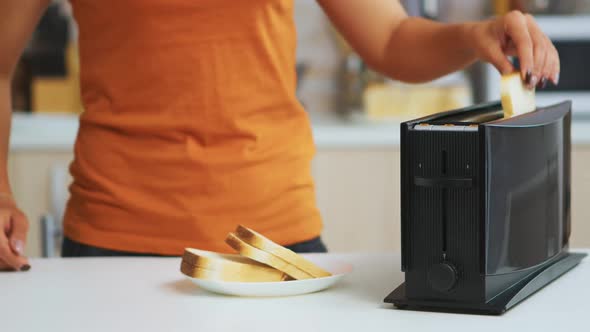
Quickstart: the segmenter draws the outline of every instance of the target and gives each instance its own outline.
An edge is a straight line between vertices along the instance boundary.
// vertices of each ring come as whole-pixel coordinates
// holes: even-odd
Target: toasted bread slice
[[[181,272],[191,277],[200,278],[210,278],[227,281],[255,282],[288,280],[290,277],[284,273],[269,266],[239,255],[221,254],[213,252],[190,248],[186,248],[181,263]]]
[[[276,269],[285,273],[294,279],[300,280],[301,279],[309,279],[314,278],[314,276],[306,272],[274,255],[259,249],[243,241],[234,233],[229,233],[226,239],[226,242],[241,255],[257,261],[261,263],[266,264]]]
[[[268,269],[264,270],[256,269],[245,269],[238,271],[231,269],[225,269],[211,270],[191,265],[185,262],[181,262],[181,272],[189,277],[202,279],[223,281],[228,282],[276,282],[288,280],[293,280],[289,276],[275,269]]]
[[[244,242],[256,248],[271,254],[280,258],[286,262],[296,267],[314,277],[323,277],[330,276],[331,274],[313,263],[294,252],[274,242],[260,234],[244,226],[240,225],[237,228],[235,233],[238,238]]]
[[[517,72],[502,76],[500,89],[501,95],[501,101],[504,112],[505,118],[507,118],[536,110],[535,99],[535,93],[534,89],[528,89],[523,82],[520,73]]]
[[[208,269],[215,269],[219,267],[235,266],[241,268],[245,265],[251,266],[251,265],[269,268],[268,266],[242,256],[234,254],[225,254],[192,248],[185,248],[182,260],[188,264]]]

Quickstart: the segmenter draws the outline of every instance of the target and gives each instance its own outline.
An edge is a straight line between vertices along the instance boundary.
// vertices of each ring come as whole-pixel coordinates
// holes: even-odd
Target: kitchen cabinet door
[[[572,201],[571,205],[572,211],[572,234],[570,238],[571,247],[590,247],[590,146],[584,145],[575,145],[572,150]]]
[[[399,156],[398,148],[386,148],[332,149],[319,149],[313,164],[313,172],[316,184],[317,203],[322,214],[324,223],[323,237],[330,251],[371,251],[394,250],[399,251],[400,247]]]

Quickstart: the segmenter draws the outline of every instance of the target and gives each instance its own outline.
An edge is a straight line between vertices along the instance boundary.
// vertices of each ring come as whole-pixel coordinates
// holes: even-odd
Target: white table
[[[323,292],[301,296],[278,298],[240,298],[210,294],[199,289],[179,273],[179,258],[99,258],[77,259],[33,259],[31,271],[24,273],[0,273],[0,331],[12,332],[29,331],[41,332],[50,331],[142,331],[285,331],[435,331],[552,331],[590,331],[590,263],[588,258],[575,268],[502,316],[486,316],[403,311],[382,303],[382,299],[404,279],[399,269],[399,254],[331,254],[337,259],[351,262],[356,269],[340,285]]]

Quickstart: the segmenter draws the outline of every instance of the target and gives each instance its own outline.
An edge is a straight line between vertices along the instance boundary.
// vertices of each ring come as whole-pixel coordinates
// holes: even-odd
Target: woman
[[[292,0],[137,0],[119,1],[71,0],[80,30],[81,90],[85,111],[82,115],[71,170],[74,179],[65,217],[64,256],[149,254],[178,255],[187,245],[225,252],[224,236],[240,222],[297,251],[325,251],[320,239],[321,221],[315,202],[310,166],[314,150],[308,117],[295,97],[295,32]],[[319,3],[341,33],[372,68],[392,78],[408,82],[425,82],[468,66],[478,59],[490,62],[503,74],[515,70],[506,56],[518,55],[521,75],[530,87],[558,81],[559,61],[556,50],[531,17],[517,11],[482,22],[444,24],[407,16],[399,2],[388,0],[318,0]],[[0,168],[0,261],[4,268],[29,269],[27,258],[22,255],[29,223],[12,198],[6,174],[6,159],[10,124],[9,83],[18,57],[49,0],[5,1],[0,4],[0,110],[1,118]]]

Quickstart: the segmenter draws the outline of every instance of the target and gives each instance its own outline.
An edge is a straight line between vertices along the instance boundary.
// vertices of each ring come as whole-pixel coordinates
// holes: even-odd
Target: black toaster
[[[565,102],[506,119],[499,101],[436,114],[401,124],[401,220],[402,268],[406,281],[385,298],[385,302],[393,303],[397,308],[491,314],[500,314],[523,300],[578,264],[586,254],[568,252],[568,242],[571,230],[570,188],[571,142],[571,102]]]

